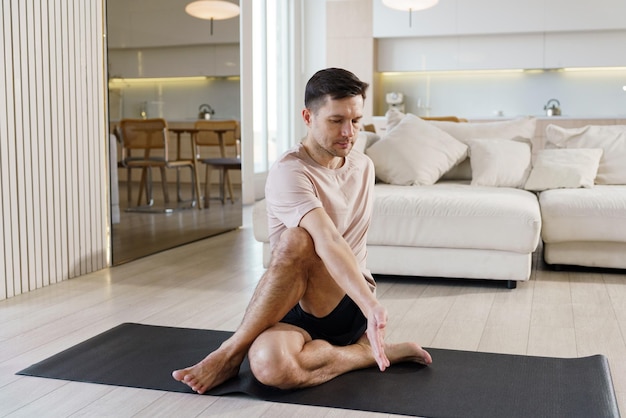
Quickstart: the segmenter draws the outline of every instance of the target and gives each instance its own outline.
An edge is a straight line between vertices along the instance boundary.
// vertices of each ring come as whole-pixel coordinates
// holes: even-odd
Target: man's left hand
[[[391,364],[384,350],[385,345],[384,341],[385,333],[385,329],[387,322],[387,311],[382,305],[378,305],[369,313],[368,320],[367,330],[366,332],[373,354],[375,360],[380,370],[383,371]]]

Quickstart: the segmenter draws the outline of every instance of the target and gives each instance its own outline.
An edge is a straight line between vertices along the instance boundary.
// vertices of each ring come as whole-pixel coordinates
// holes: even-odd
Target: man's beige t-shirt
[[[366,239],[371,217],[373,202],[374,166],[370,159],[359,151],[351,151],[346,158],[343,166],[337,169],[331,169],[321,166],[310,157],[302,144],[299,144],[280,157],[270,170],[265,189],[268,219],[270,245],[272,249],[285,229],[298,226],[304,215],[316,208],[323,208],[329,216],[354,253],[364,276],[373,289],[375,284],[370,271],[366,268]]]

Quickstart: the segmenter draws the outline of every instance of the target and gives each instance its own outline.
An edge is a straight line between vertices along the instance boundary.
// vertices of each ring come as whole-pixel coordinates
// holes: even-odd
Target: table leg
[[[203,200],[200,191],[200,183],[199,179],[197,155],[196,137],[197,133],[190,133],[191,137],[192,157],[194,168],[194,178],[196,199],[198,210],[203,209]]]
[[[177,197],[177,201],[182,203],[183,199],[181,195],[180,182],[180,170],[178,167],[176,170],[176,177]],[[181,160],[181,139],[180,137],[181,133],[177,131],[177,149],[176,153],[177,157],[176,156],[177,160]]]

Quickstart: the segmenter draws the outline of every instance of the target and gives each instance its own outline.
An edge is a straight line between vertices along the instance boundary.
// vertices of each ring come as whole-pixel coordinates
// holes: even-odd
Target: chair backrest
[[[421,118],[425,120],[436,121],[445,121],[462,123],[463,122],[468,122],[468,120],[464,118],[460,118],[456,116],[434,116],[430,117],[426,116],[421,116]]]
[[[194,128],[201,129],[203,130],[197,133],[196,142],[198,146],[219,146],[219,140],[216,130],[227,130],[223,134],[224,146],[235,146],[240,138],[240,133],[239,122],[236,120],[200,120],[195,122]]]
[[[129,150],[136,149],[141,149],[145,150],[154,149],[167,149],[167,122],[163,119],[157,118],[155,119],[124,119],[120,121],[120,131],[124,148]]]
[[[364,126],[363,124],[362,130],[368,132],[376,133],[375,125],[373,124],[365,124]]]

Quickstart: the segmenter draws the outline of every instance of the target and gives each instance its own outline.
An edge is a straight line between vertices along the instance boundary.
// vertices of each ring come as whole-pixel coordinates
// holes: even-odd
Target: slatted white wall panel
[[[105,52],[103,37],[103,0],[92,1],[74,0],[2,0],[0,7],[0,185],[2,193],[0,203],[0,300],[106,267],[108,262],[107,155]]]

